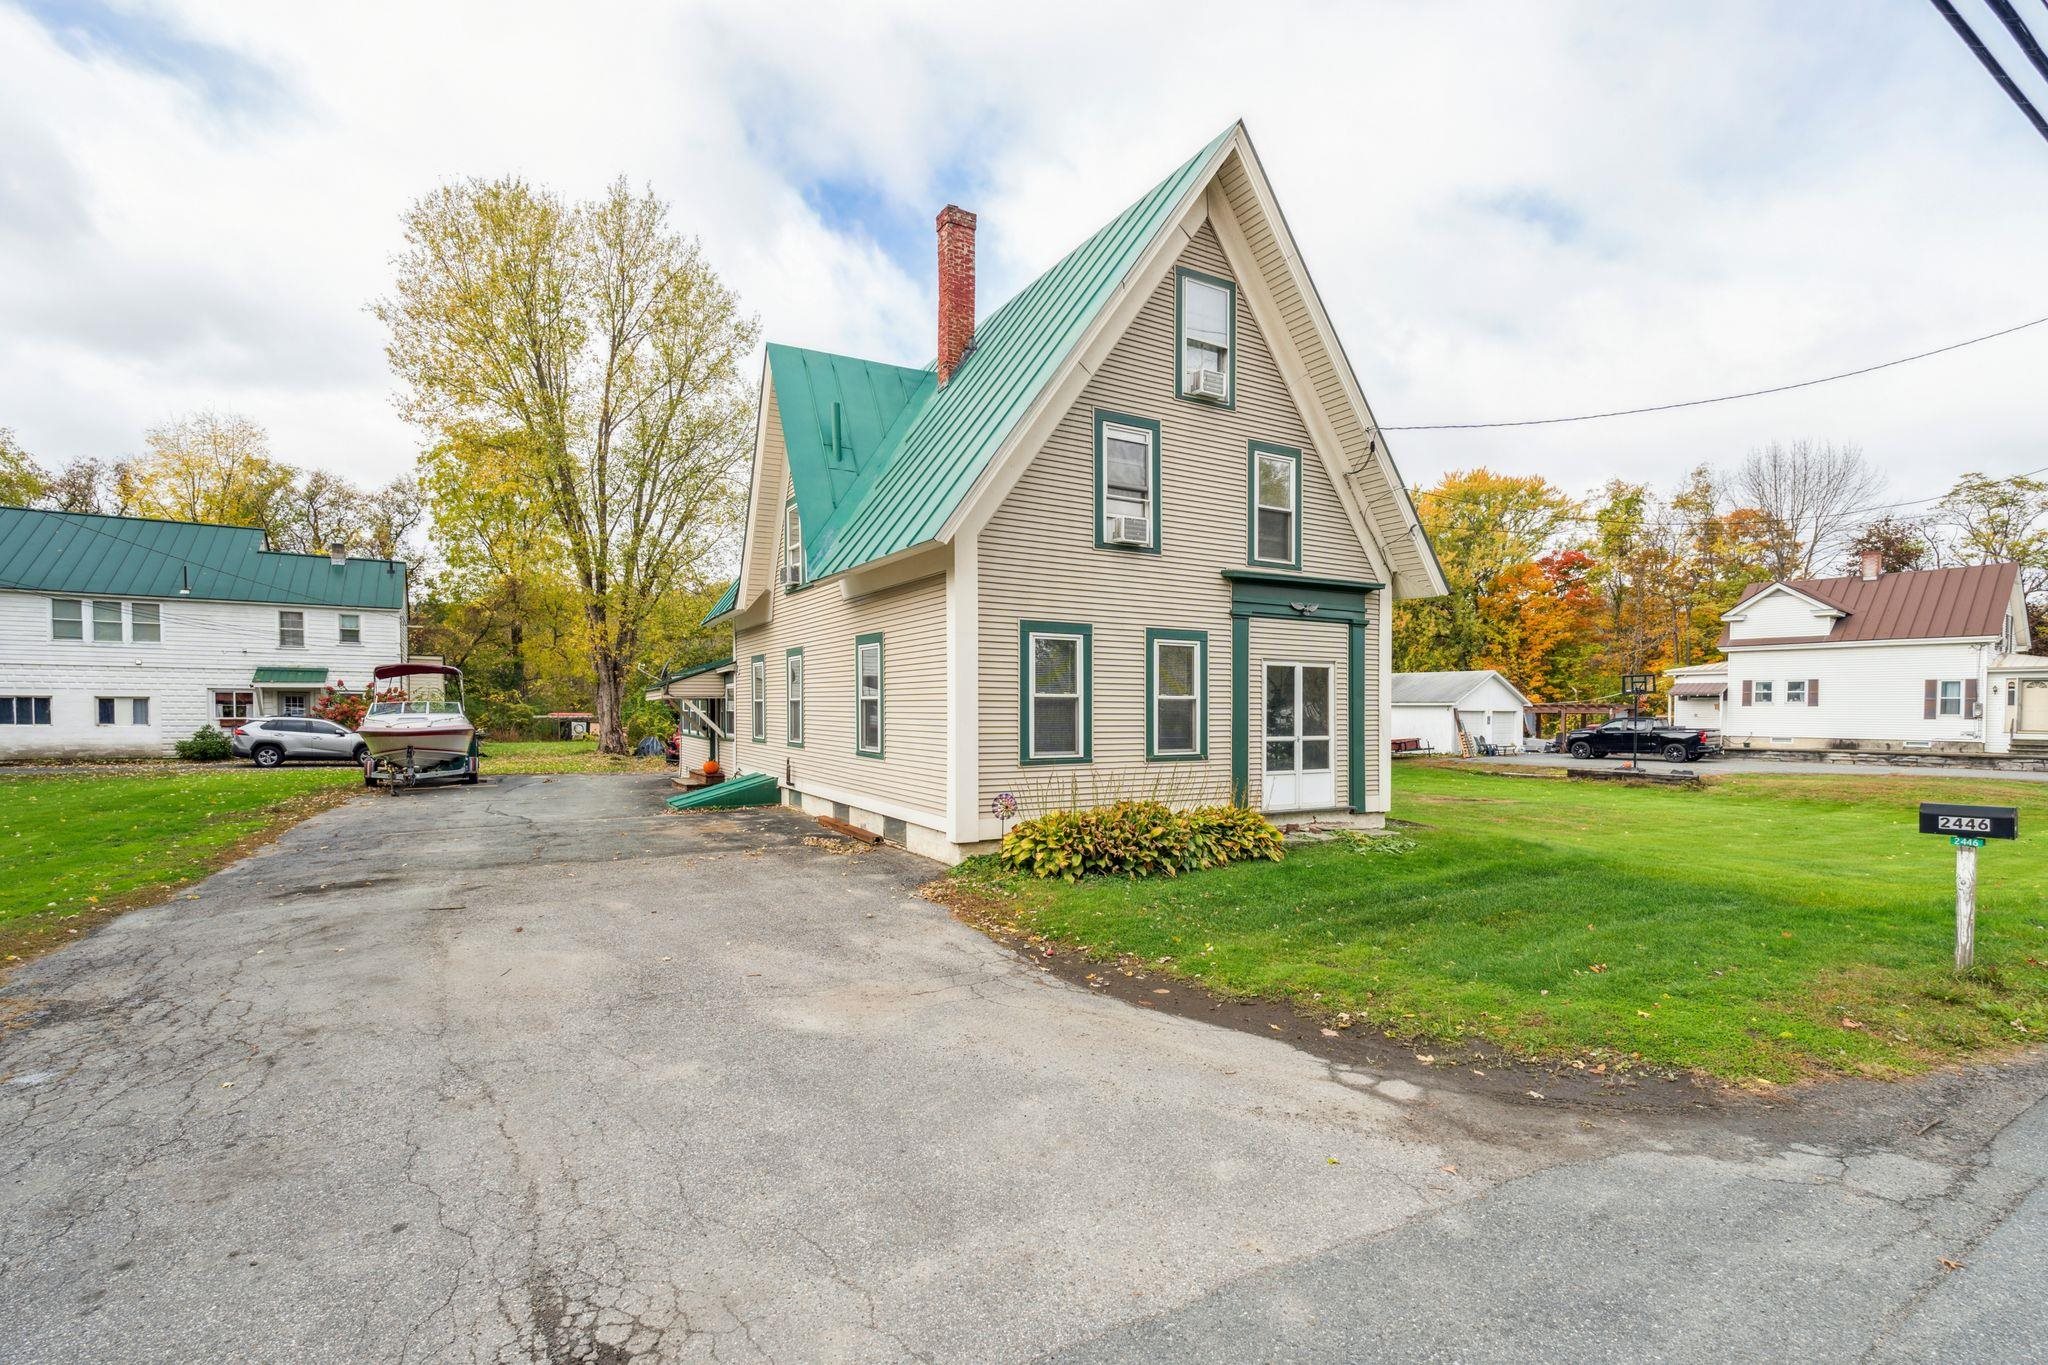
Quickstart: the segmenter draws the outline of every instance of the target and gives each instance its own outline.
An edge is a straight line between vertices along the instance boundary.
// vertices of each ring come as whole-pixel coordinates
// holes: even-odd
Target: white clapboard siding
[[[83,609],[85,641],[56,640],[51,631],[51,594],[0,591],[0,696],[51,696],[51,726],[0,726],[0,757],[58,757],[85,754],[159,754],[212,720],[212,693],[217,689],[251,690],[254,671],[265,666],[324,667],[329,684],[359,688],[369,682],[372,668],[404,658],[402,613],[394,609],[299,607],[192,599],[124,599],[122,643],[92,641],[91,598]],[[150,699],[150,725],[125,724],[129,709],[117,706],[117,725],[97,725],[97,699],[102,697]],[[152,643],[132,641],[131,603],[155,600],[159,609],[162,640]],[[305,646],[288,648],[279,644],[279,610],[303,611]],[[361,644],[344,645],[339,642],[339,618],[345,611],[360,618]]]
[[[1967,715],[1924,717],[1926,680],[1975,681],[1979,700],[1989,703],[1987,671],[1992,649],[1984,644],[1883,642],[1870,644],[1735,650],[1729,653],[1727,702],[1720,727],[1729,740],[1862,741],[1924,744],[1981,743],[1987,735],[1986,719]],[[1818,705],[1786,704],[1786,683],[1793,680],[1819,681]],[[1746,682],[1753,698],[1759,681],[1772,682],[1773,704],[1742,705]]]

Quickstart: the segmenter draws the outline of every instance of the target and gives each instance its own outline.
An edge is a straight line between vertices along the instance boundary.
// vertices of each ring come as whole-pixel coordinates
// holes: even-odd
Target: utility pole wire
[[[1927,351],[1827,376],[1771,387],[1713,397],[1580,415],[1505,421],[1414,425],[1383,425],[1378,428],[1381,432],[1468,430],[1552,425],[1669,411],[1782,393],[1860,376],[1960,349],[2048,323],[2048,315],[1990,333]]]
[[[2005,71],[2000,63],[1948,0],[1930,0],[1997,83],[2028,119],[2044,140],[2048,140],[2048,123]]]
[[[2001,21],[2036,71],[2044,80],[2048,80],[2048,57],[2009,0],[1985,0],[1986,4]]]

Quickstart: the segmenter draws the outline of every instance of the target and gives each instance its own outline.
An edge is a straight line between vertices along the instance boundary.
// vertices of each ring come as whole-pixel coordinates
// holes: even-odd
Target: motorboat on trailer
[[[454,666],[435,663],[399,663],[375,668],[368,711],[356,730],[365,745],[364,774],[365,785],[407,786],[422,782],[457,780],[473,784],[478,780],[478,763],[474,727],[466,714],[462,675]],[[387,692],[380,687],[391,679],[437,678],[439,684],[416,688],[405,684]]]

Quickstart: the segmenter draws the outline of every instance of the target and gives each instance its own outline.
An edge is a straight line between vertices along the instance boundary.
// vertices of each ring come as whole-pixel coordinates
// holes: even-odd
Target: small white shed
[[[1402,673],[1393,675],[1391,740],[1416,740],[1430,752],[1462,753],[1461,735],[1502,748],[1519,748],[1527,731],[1528,699],[1501,674],[1492,670]]]

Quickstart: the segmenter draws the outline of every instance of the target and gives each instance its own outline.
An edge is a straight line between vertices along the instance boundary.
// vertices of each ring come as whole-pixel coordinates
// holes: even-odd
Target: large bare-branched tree
[[[447,450],[520,461],[517,479],[561,548],[576,588],[595,687],[601,749],[623,753],[626,693],[647,626],[661,603],[735,524],[739,470],[749,450],[753,406],[741,369],[758,331],[694,242],[670,230],[664,203],[617,180],[599,199],[575,204],[516,178],[450,184],[420,199],[407,214],[394,294],[373,306],[389,333],[387,356],[406,389],[400,408]],[[458,495],[435,501],[435,520],[464,514]]]
[[[1752,450],[1735,472],[1732,489],[1739,503],[1762,513],[1783,532],[1767,546],[1774,578],[1811,577],[1836,563],[1883,492],[1884,480],[1856,445],[1799,440]]]

